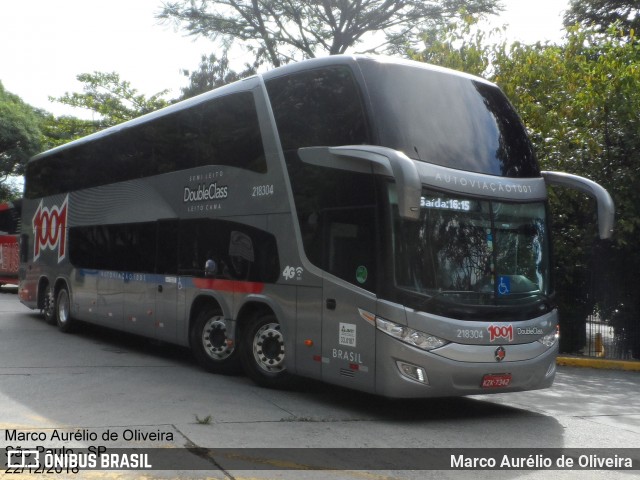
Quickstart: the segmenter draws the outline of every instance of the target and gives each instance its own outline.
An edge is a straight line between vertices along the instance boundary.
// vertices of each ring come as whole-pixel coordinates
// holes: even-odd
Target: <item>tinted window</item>
[[[376,244],[378,236],[376,230],[375,188],[373,175],[321,167],[302,163],[295,152],[289,152],[286,156],[305,252],[310,261],[319,267],[351,283],[372,291],[376,289]]]
[[[75,227],[69,229],[70,262],[76,267],[83,268],[131,272],[190,275],[203,277],[207,276],[237,280],[275,282],[279,276],[280,268],[275,237],[271,234],[249,226],[226,221],[202,219],[185,221],[167,220],[156,222]],[[205,267],[210,259],[215,263],[217,272],[206,276]]]
[[[505,318],[520,320],[537,317],[547,310],[546,295],[550,293],[549,247],[545,205],[541,202],[529,203],[509,203],[481,199],[426,189],[422,191],[420,218],[416,221],[403,219],[398,215],[395,185],[389,184],[389,203],[392,208],[390,247],[385,278],[394,280],[394,285],[388,284],[383,296],[390,300],[439,315],[466,320]]]
[[[267,170],[266,161],[253,96],[250,92],[243,92],[213,99],[198,105],[154,119],[145,123],[114,132],[102,138],[66,149],[31,162],[27,166],[25,193],[28,198],[34,198],[170,172],[208,165],[228,165],[263,173]]]
[[[156,253],[157,224],[153,222],[135,224],[71,227],[69,231],[70,262],[77,267],[108,270],[155,273]]]
[[[177,273],[178,258],[178,248],[179,224],[178,220],[160,220],[157,224],[157,230],[156,273],[174,275]]]
[[[275,282],[279,275],[280,267],[275,237],[271,234],[255,228],[232,222],[206,219],[180,221],[179,274],[193,276],[246,281]]]
[[[452,168],[486,174],[513,177],[538,177],[539,171],[533,149],[520,120],[503,93],[495,86],[466,77],[412,66],[363,61],[361,65],[372,104],[373,119],[380,144],[403,152],[411,158]]]
[[[269,95],[283,149],[287,150],[313,146],[334,146],[370,143],[360,92],[350,70],[346,67],[339,66],[307,71],[273,79],[265,83]]]

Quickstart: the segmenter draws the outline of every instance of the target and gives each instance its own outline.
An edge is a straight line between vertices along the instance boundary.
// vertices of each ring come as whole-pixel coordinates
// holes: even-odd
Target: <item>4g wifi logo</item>
[[[62,261],[66,255],[67,225],[68,199],[68,194],[61,206],[54,205],[50,208],[43,206],[42,199],[36,211],[32,221],[32,225],[34,234],[34,261],[38,259],[42,251],[49,249],[58,253],[58,263]]]
[[[299,267],[295,268],[291,266],[286,266],[282,274],[285,279],[290,280],[294,278],[296,278],[296,280],[301,280],[304,271],[302,267]]]

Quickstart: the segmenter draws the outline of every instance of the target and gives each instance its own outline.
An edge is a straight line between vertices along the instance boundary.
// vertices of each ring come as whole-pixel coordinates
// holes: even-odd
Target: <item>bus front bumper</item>
[[[512,392],[547,388],[551,386],[555,378],[558,343],[547,349],[542,349],[541,353],[532,358],[523,359],[522,352],[530,352],[536,343],[517,345],[455,345],[459,351],[466,351],[467,361],[454,360],[438,354],[438,349],[428,352],[406,344],[381,332],[377,332],[376,385],[376,393],[384,396],[398,398],[410,398],[456,396]],[[487,348],[496,353],[489,362],[486,354]],[[479,361],[472,361],[476,353]],[[510,362],[509,358],[517,359]]]

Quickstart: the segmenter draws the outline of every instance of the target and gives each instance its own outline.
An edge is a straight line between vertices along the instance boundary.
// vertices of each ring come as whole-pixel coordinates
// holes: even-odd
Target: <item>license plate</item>
[[[512,378],[512,374],[488,374],[483,377],[481,386],[484,388],[502,388],[507,387],[510,385]]]

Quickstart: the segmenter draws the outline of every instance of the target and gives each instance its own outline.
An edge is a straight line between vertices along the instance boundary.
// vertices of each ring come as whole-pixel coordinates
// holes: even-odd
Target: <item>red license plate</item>
[[[510,384],[512,379],[512,375],[507,373],[508,374],[488,374],[483,377],[481,386],[484,388],[501,388],[508,387]]]

